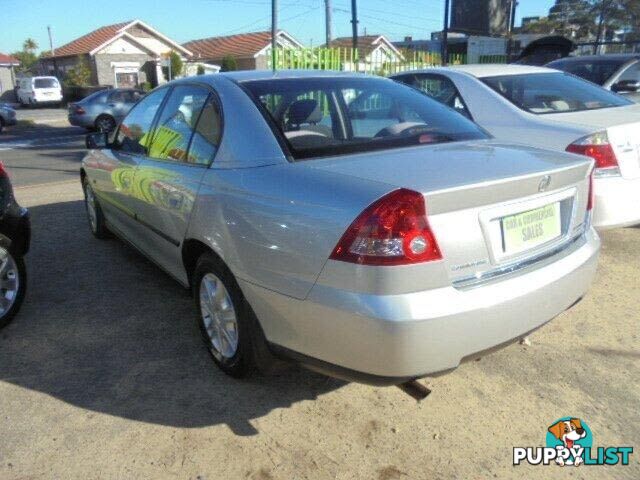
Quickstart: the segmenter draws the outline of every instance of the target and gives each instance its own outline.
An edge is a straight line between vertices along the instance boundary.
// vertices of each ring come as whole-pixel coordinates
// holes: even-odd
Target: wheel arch
[[[219,262],[220,266],[229,272],[234,280],[235,282],[235,277],[228,266],[220,256],[215,251],[212,247],[197,239],[189,238],[183,242],[181,255],[183,263],[187,276],[189,287],[192,287],[193,276],[198,260],[203,254],[208,253],[210,254]]]

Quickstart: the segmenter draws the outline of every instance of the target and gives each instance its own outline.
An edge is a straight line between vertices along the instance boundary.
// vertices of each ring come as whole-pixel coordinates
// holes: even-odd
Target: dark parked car
[[[640,54],[612,54],[608,55],[596,55],[590,56],[568,57],[550,62],[545,66],[568,72],[602,86],[607,89],[623,95],[636,103],[640,103]]]
[[[26,291],[27,279],[24,257],[29,248],[31,230],[28,210],[18,205],[14,197],[11,183],[8,174],[0,161],[0,328],[6,326],[19,310]]]
[[[69,104],[68,109],[68,119],[71,125],[83,127],[91,130],[95,130],[103,132],[111,132],[129,111],[134,104],[145,94],[142,91],[133,89],[112,89],[97,92],[90,95],[78,102]]]
[[[16,113],[14,109],[8,105],[0,103],[0,134],[4,128],[2,127],[15,125],[17,122],[16,117]]]

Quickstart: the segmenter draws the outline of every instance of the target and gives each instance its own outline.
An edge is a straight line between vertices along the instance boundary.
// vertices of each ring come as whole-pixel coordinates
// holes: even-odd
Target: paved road
[[[86,133],[84,129],[70,126],[61,112],[35,109],[33,110],[20,110],[20,114],[29,114],[30,119],[36,118],[45,123],[40,123],[9,128],[0,135],[0,159],[10,173],[13,182],[16,187],[69,180],[77,177],[80,162],[84,154],[84,140]],[[37,114],[48,115],[44,121]]]

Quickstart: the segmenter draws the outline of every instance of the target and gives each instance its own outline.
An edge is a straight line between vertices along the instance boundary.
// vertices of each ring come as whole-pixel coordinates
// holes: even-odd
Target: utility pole
[[[512,58],[513,50],[513,41],[512,37],[515,24],[516,8],[519,3],[515,0],[510,0],[510,7],[508,28],[507,47],[507,62],[510,63]]]
[[[352,0],[351,4],[352,16],[352,21],[351,19],[352,27],[352,46],[355,51],[358,47],[358,25],[357,4],[357,0]]]
[[[448,62],[448,40],[449,18],[450,4],[450,0],[445,0],[444,23],[443,27],[442,36],[441,60],[442,66],[446,66]]]
[[[54,70],[54,74],[58,79],[58,71],[57,62],[55,56],[55,50],[53,44],[53,39],[52,34],[51,27],[49,24],[47,27],[48,35],[50,46],[50,51],[53,62]]]
[[[272,37],[271,41],[272,53],[272,68],[274,72],[277,70],[276,59],[277,61],[277,44],[278,22],[278,0],[272,0],[272,22],[271,31]]]
[[[607,9],[611,0],[601,0],[601,6],[598,24],[597,33],[595,41],[593,54],[597,54],[601,37],[602,36],[604,23]]]
[[[332,32],[332,9],[331,0],[325,0],[325,12],[326,34],[326,47],[329,47],[333,37]]]

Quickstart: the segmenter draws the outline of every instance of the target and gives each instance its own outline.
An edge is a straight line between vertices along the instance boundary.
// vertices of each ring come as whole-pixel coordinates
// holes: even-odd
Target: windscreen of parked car
[[[425,144],[489,138],[488,134],[477,125],[436,101],[407,86],[386,79],[346,77],[342,78],[281,79],[249,81],[242,84],[275,125],[287,144],[293,157],[299,159],[336,155]]]
[[[559,73],[542,73],[498,76],[483,78],[483,82],[521,109],[536,114],[565,113],[623,106],[633,103],[620,96],[593,84],[568,74],[557,72]]]
[[[601,59],[589,61],[587,60],[559,60],[549,63],[547,67],[564,71],[572,74],[599,85],[603,85],[612,76],[625,64],[627,60],[622,60],[606,59]]]
[[[34,80],[34,88],[42,89],[45,88],[59,88],[59,84],[57,80],[53,78],[38,78]]]

